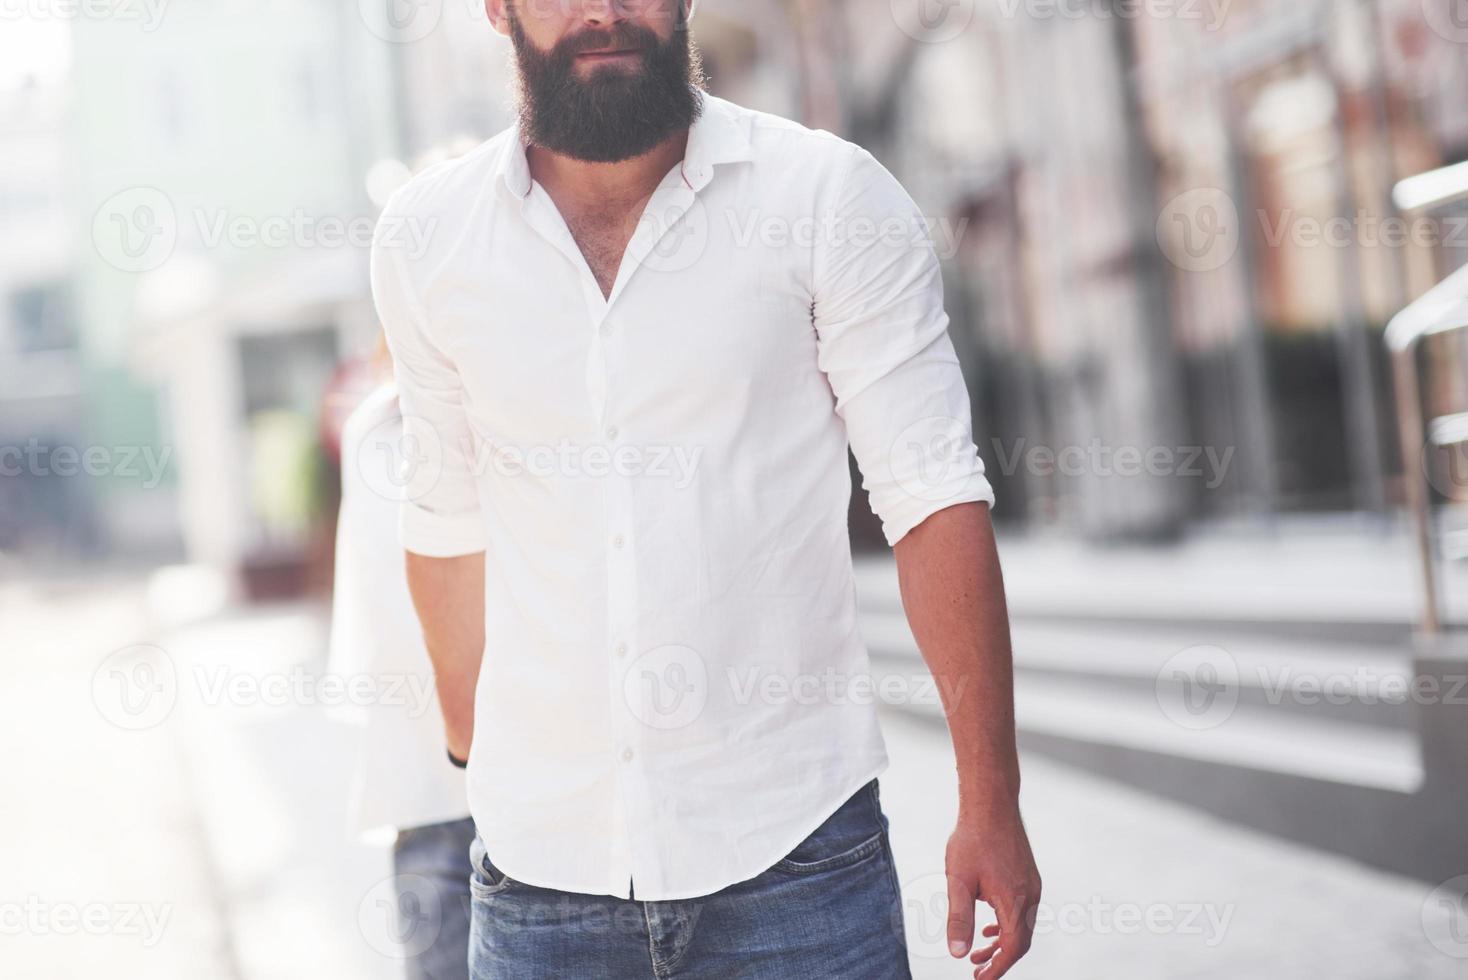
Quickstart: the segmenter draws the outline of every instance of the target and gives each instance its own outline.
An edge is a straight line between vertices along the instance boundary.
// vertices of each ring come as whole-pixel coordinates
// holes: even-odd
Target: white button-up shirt
[[[493,861],[511,878],[559,890],[663,901],[705,895],[767,870],[886,765],[865,647],[858,630],[847,522],[850,444],[890,543],[936,511],[963,501],[993,501],[970,431],[970,405],[944,315],[939,267],[926,223],[900,185],[867,151],[835,137],[707,96],[684,155],[652,194],[609,296],[604,296],[553,201],[533,179],[516,129],[412,179],[385,208],[373,254],[373,289],[395,362],[405,420],[408,494],[400,525],[405,548],[428,557],[486,552],[486,640],[468,777],[470,807]]]

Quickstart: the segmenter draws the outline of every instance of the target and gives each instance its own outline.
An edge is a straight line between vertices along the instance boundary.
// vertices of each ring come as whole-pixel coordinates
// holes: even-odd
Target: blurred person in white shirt
[[[341,440],[342,501],[338,527],[330,654],[332,674],[362,685],[371,697],[356,700],[352,720],[360,726],[350,805],[352,832],[369,837],[384,832],[395,834],[393,853],[396,922],[392,935],[410,980],[460,980],[467,977],[470,890],[465,862],[475,836],[462,772],[445,757],[432,668],[409,594],[396,527],[401,494],[394,461],[402,429],[395,383],[388,380],[374,388],[344,422]]]

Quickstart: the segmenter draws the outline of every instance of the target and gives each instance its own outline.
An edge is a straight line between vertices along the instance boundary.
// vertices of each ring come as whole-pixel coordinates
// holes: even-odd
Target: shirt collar
[[[701,112],[690,128],[682,171],[684,182],[694,191],[700,190],[710,182],[716,165],[751,160],[752,152],[747,120],[742,118],[730,103],[700,92]],[[522,199],[530,193],[532,180],[520,128],[517,122],[511,129],[498,166],[496,178],[513,195]]]

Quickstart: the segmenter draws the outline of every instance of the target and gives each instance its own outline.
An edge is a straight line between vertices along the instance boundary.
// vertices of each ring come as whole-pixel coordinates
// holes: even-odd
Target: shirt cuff
[[[908,497],[899,504],[886,506],[881,516],[883,532],[889,546],[894,546],[913,529],[935,513],[963,503],[979,502],[994,507],[995,495],[990,483],[982,474],[973,473],[947,487],[932,487],[920,497]]]
[[[404,549],[415,554],[433,558],[453,558],[486,551],[487,541],[482,515],[478,510],[452,515],[437,514],[413,503],[405,503],[401,506],[399,522],[399,539]]]

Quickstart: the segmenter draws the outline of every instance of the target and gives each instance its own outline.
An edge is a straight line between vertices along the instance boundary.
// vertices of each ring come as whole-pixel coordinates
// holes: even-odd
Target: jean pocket
[[[470,880],[471,892],[476,898],[488,898],[503,892],[513,884],[512,880],[491,863],[488,857],[486,847],[477,835],[470,849],[471,870]]]
[[[805,875],[821,873],[856,864],[879,853],[885,845],[886,830],[877,801],[874,782],[858,792],[784,858],[774,865],[774,870],[790,874]]]

